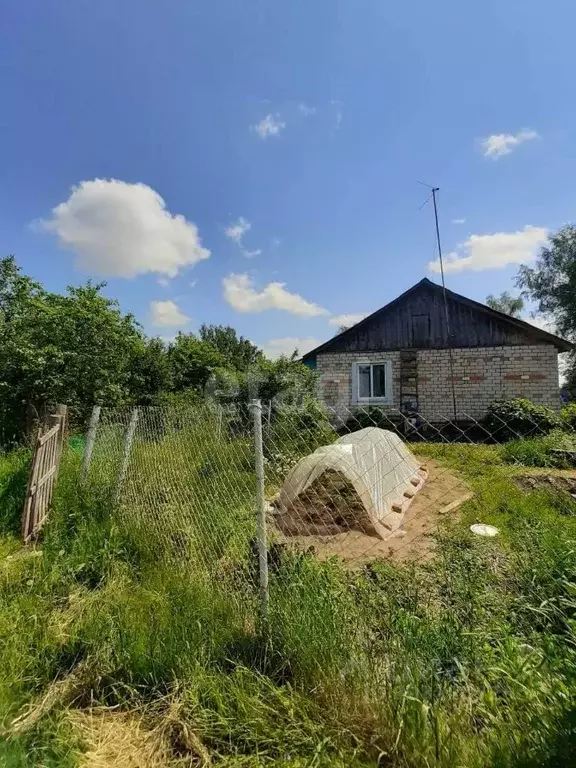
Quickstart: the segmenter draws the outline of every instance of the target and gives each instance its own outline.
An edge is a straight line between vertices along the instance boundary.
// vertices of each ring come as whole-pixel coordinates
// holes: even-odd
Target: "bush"
[[[576,430],[576,403],[572,403],[562,408],[560,415],[563,427],[573,430]]]
[[[266,410],[263,414],[265,439],[264,443],[268,458],[272,458],[271,454],[282,454],[293,462],[314,451],[319,447],[330,444],[336,439],[337,434],[330,423],[327,413],[320,403],[312,397],[306,397],[301,405],[273,404],[268,422]]]
[[[346,421],[344,433],[355,431],[370,427],[375,427],[394,431],[397,429],[399,420],[398,413],[395,421],[392,417],[389,412],[381,408],[374,406],[368,406],[357,410]]]
[[[559,416],[549,407],[536,404],[524,398],[494,401],[489,408],[484,423],[486,428],[497,442],[523,437],[534,437],[543,436],[562,425]]]

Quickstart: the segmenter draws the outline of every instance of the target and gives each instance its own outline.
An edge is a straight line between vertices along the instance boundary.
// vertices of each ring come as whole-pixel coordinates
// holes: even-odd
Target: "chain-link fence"
[[[576,495],[576,440],[571,420],[503,410],[484,420],[462,419],[456,423],[439,415],[434,420],[376,408],[334,412],[316,402],[295,406],[259,403],[226,406],[210,401],[184,407],[95,408],[83,450],[82,483],[94,493],[103,496],[135,557],[149,565],[168,565],[177,578],[195,579],[233,599],[240,606],[274,610],[274,600],[292,600],[284,589],[302,562],[322,563],[333,558],[340,568],[360,568],[374,562],[425,560],[433,555],[437,527],[465,515],[478,533],[493,533],[491,511],[515,493],[558,491],[572,504]]]

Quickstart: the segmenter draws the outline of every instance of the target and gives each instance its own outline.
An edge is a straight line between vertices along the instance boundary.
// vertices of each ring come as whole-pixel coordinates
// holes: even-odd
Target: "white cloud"
[[[467,219],[463,218],[454,218],[456,219],[452,219],[451,223],[456,225],[460,225],[465,223]]]
[[[316,107],[307,105],[301,101],[298,106],[299,112],[305,117],[307,117],[315,114],[317,111]]]
[[[190,288],[194,288],[197,285],[198,281],[199,280],[194,280],[189,282],[189,286]]]
[[[370,313],[352,313],[350,314],[345,314],[334,316],[329,319],[329,324],[337,327],[344,326],[347,328],[352,326],[364,319]]]
[[[464,256],[454,251],[444,258],[444,272],[461,272],[467,270],[478,271],[501,268],[511,264],[530,262],[536,257],[539,247],[543,245],[547,238],[547,228],[528,226],[517,232],[503,232],[486,235],[472,235],[458,247],[464,251]],[[429,269],[435,273],[440,273],[440,261],[436,260],[429,263]]]
[[[162,287],[166,287],[170,284],[170,280],[169,279],[164,277],[160,277],[157,281],[158,285]]]
[[[496,159],[511,153],[515,148],[526,141],[533,140],[539,137],[538,131],[528,129],[520,131],[516,134],[494,134],[482,140],[481,145],[485,157],[489,157]]]
[[[210,251],[202,247],[197,226],[180,215],[173,215],[166,209],[164,200],[154,189],[142,183],[132,184],[118,180],[95,179],[90,181],[83,181],[73,188],[69,198],[53,209],[52,218],[42,223],[44,229],[56,233],[62,245],[75,252],[77,267],[97,275],[129,278],[144,273],[158,273],[174,277],[180,269],[210,257]]]
[[[184,314],[174,301],[170,300],[165,300],[161,301],[150,301],[150,308],[152,324],[156,327],[171,327],[185,325],[190,321],[190,318]]]
[[[255,131],[262,140],[266,139],[271,136],[276,136],[286,127],[286,123],[281,120],[279,114],[274,115],[270,113],[254,126]]]
[[[322,341],[313,337],[297,338],[299,337],[284,337],[282,338],[272,339],[261,345],[266,356],[272,359],[276,359],[282,355],[291,356],[295,350],[301,356],[305,354],[321,344]]]
[[[225,236],[240,245],[242,245],[242,238],[251,228],[251,223],[243,217],[241,215],[237,221],[229,225],[225,230]]]
[[[244,236],[252,227],[251,223],[243,217],[239,217],[237,221],[227,227],[225,231],[226,237],[234,241],[240,248],[243,255],[247,258],[253,258],[261,255],[262,251],[261,249],[255,249],[251,250],[244,247],[243,238]]]
[[[268,283],[260,292],[253,287],[253,282],[248,274],[230,274],[222,279],[225,300],[237,311],[245,313],[257,313],[273,309],[286,311],[296,315],[305,316],[329,315],[327,310],[313,303],[309,302],[299,295],[287,291],[283,283],[275,282]]]

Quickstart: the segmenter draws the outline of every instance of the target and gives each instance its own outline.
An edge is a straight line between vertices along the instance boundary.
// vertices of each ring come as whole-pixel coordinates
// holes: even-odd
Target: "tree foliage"
[[[537,302],[538,311],[551,319],[559,334],[572,341],[576,341],[576,225],[566,225],[549,237],[548,243],[542,248],[534,266],[521,265],[516,281],[526,297]],[[576,399],[576,354],[571,353],[566,371],[566,389],[572,399]]]
[[[314,374],[292,357],[270,362],[254,344],[230,327],[203,325],[198,335],[180,333],[169,345],[157,338],[147,338],[133,316],[122,312],[117,302],[103,295],[105,284],[88,283],[68,288],[65,294],[48,292],[41,284],[22,274],[14,257],[0,258],[0,445],[21,439],[25,432],[27,418],[31,411],[41,416],[58,402],[69,404],[74,418],[86,418],[93,405],[154,404],[176,397],[192,402],[201,397],[212,396],[235,401],[258,397],[270,400],[288,392],[306,394],[313,389]]]
[[[262,351],[245,337],[239,336],[234,328],[227,326],[206,325],[202,324],[199,332],[200,340],[214,348],[219,354],[224,366],[240,371],[246,371],[260,361],[263,357]]]
[[[176,338],[170,345],[168,351],[168,360],[171,373],[171,380],[170,391],[182,391],[188,389],[193,389],[199,392],[203,390],[213,372],[223,364],[222,356],[213,346],[199,339],[192,334],[179,333]]]
[[[542,248],[534,266],[521,265],[516,281],[524,296],[538,303],[538,312],[552,318],[559,333],[569,339],[576,339],[576,225],[566,225],[550,237],[547,245]]]
[[[489,307],[495,310],[514,317],[520,317],[524,307],[524,300],[520,297],[513,297],[508,291],[504,291],[497,297],[491,294],[487,296],[486,303]]]
[[[576,356],[572,353],[566,373],[566,380],[564,388],[570,399],[574,402],[576,402]]]
[[[123,315],[116,302],[103,296],[101,292],[104,286],[89,282],[82,286],[68,288],[65,295],[47,292],[41,285],[22,275],[12,256],[0,261],[0,403],[4,440],[21,431],[27,413],[31,408],[41,414],[53,403],[64,402],[81,411],[93,403],[119,404],[128,400],[131,392],[132,362],[143,341],[141,332],[132,315]]]
[[[161,339],[157,338],[142,339],[141,343],[137,346],[131,367],[131,379],[130,386],[131,398],[141,405],[151,405],[156,403],[160,394],[171,390],[173,383],[173,372],[170,365],[167,346]]]

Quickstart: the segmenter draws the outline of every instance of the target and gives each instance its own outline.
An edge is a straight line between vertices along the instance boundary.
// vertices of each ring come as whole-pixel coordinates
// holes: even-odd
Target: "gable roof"
[[[522,331],[539,343],[548,343],[554,345],[559,352],[566,352],[574,349],[575,345],[554,334],[550,333],[519,319],[493,309],[485,305],[446,289],[446,297],[471,309],[485,314],[514,329]],[[383,307],[349,328],[333,337],[301,357],[303,361],[310,360],[320,353],[329,352],[332,347],[345,338],[368,326],[374,321],[391,310],[416,291],[425,288],[437,292],[443,296],[444,289],[427,278],[423,279]]]

